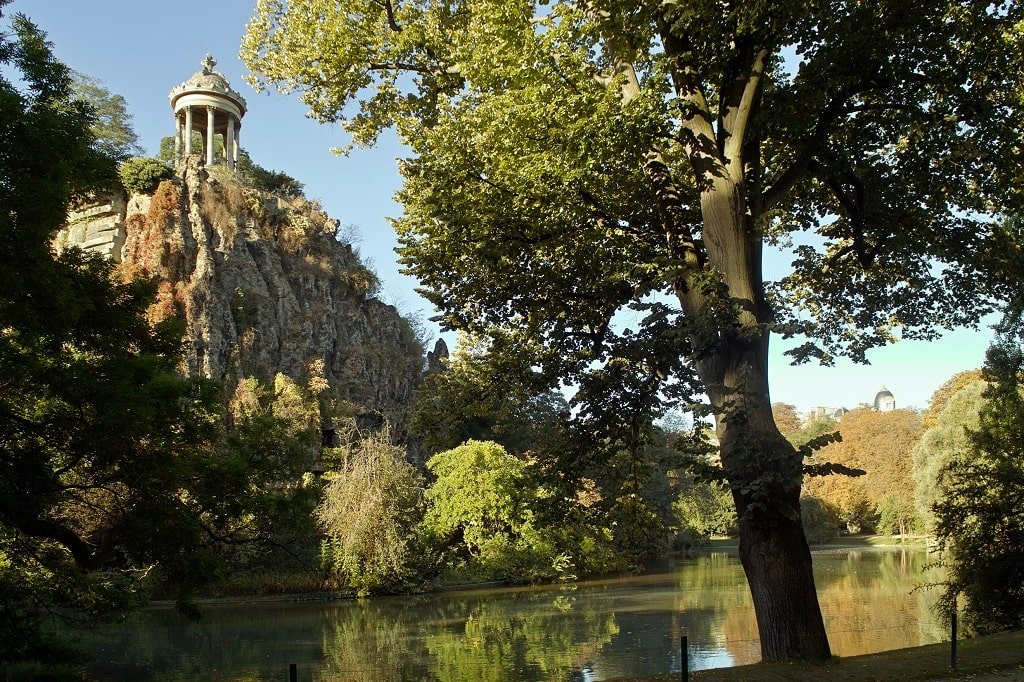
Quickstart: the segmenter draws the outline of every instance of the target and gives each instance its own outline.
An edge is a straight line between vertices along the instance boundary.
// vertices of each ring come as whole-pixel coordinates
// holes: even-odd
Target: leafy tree
[[[486,579],[513,578],[519,579],[554,575],[557,569],[555,548],[551,538],[537,527],[530,504],[537,496],[537,487],[530,483],[525,462],[509,454],[497,443],[471,440],[461,446],[435,455],[427,463],[427,469],[437,477],[426,491],[427,509],[423,523],[425,531],[435,546],[449,549],[447,560],[450,568],[467,570],[466,576]]]
[[[236,167],[236,173],[242,183],[259,190],[278,194],[290,198],[304,197],[304,185],[288,174],[280,171],[269,170],[252,161],[251,157],[246,150],[240,150]]]
[[[0,661],[30,658],[54,661],[54,615],[75,622],[124,613],[155,590],[194,612],[188,599],[198,586],[217,578],[226,558],[237,558],[243,547],[263,550],[280,544],[274,534],[297,509],[309,516],[309,488],[297,484],[310,458],[308,427],[293,390],[281,383],[273,398],[277,413],[239,410],[228,430],[217,383],[179,375],[182,323],[172,315],[151,320],[146,314],[157,293],[151,281],[123,281],[108,262],[73,249],[56,254],[51,241],[65,221],[68,203],[92,193],[111,190],[118,185],[116,161],[94,143],[92,110],[74,94],[70,70],[54,59],[45,35],[20,14],[0,34],[0,214],[0,506]],[[5,79],[17,75],[17,87]]]
[[[934,419],[934,425],[925,430],[912,452],[915,493],[914,498],[917,511],[923,520],[925,530],[931,532],[935,522],[933,507],[944,494],[944,485],[939,473],[953,461],[973,458],[975,449],[968,436],[968,431],[977,428],[981,409],[984,402],[985,381],[980,379],[965,385],[947,400],[943,409]]]
[[[815,544],[824,544],[838,537],[839,515],[833,506],[817,497],[811,496],[804,496],[801,501],[801,519],[808,541]]]
[[[403,261],[441,311],[446,325],[493,339],[496,351],[522,356],[552,385],[578,385],[576,419],[599,437],[646,438],[643,426],[671,406],[707,394],[716,417],[722,464],[738,508],[742,560],[753,596],[764,659],[829,657],[799,510],[802,459],[773,423],[768,386],[768,343],[771,332],[807,339],[790,352],[798,361],[846,356],[862,361],[867,350],[896,338],[931,338],[940,327],[974,323],[1018,285],[1005,266],[1016,237],[990,216],[1021,200],[1020,168],[1021,4],[957,2],[720,3],[596,0],[547,2],[364,0],[339,4],[324,0],[260,1],[243,42],[242,53],[259,82],[298,91],[320,121],[342,120],[361,145],[393,125],[413,155],[403,163],[402,217],[396,221]],[[775,283],[763,280],[765,248],[794,244],[792,272]]]
[[[837,426],[843,440],[828,445],[815,453],[814,460],[838,464],[866,472],[861,476],[834,476],[809,478],[805,483],[804,494],[821,499],[836,509],[841,520],[853,532],[877,529],[882,501],[888,498],[912,501],[914,492],[912,452],[921,434],[920,417],[915,411],[904,409],[883,413],[866,407],[848,412]]]
[[[132,116],[128,113],[126,102],[123,96],[112,92],[101,84],[100,80],[79,72],[72,72],[72,88],[76,97],[88,104],[95,119],[90,127],[95,149],[103,155],[121,161],[142,154],[143,150],[139,145],[137,136],[132,126]]]
[[[943,485],[943,497],[935,504],[936,534],[941,548],[950,550],[948,586],[941,603],[947,615],[956,608],[959,594],[965,598],[965,621],[978,632],[1024,627],[1024,429],[1024,394],[1021,387],[1024,374],[1024,321],[1018,308],[1010,311],[999,325],[996,339],[987,352],[983,376],[989,382],[977,429],[969,432],[969,440],[975,451],[972,456],[952,459],[943,466],[939,478]]]
[[[793,441],[803,428],[802,421],[797,411],[795,406],[785,403],[772,403],[771,407],[772,411],[773,419],[780,433],[788,440]]]
[[[175,163],[175,136],[166,136],[161,138],[159,146],[159,150],[156,158],[169,164]],[[196,153],[204,149],[202,134],[197,130],[193,130],[191,135],[192,141],[191,149]],[[219,137],[215,139],[215,156],[223,157],[223,144]]]
[[[209,573],[212,541],[203,518],[216,507],[200,495],[182,495],[208,464],[215,432],[216,394],[208,383],[177,376],[181,330],[174,321],[151,326],[143,315],[154,293],[150,283],[111,281],[111,265],[72,249],[56,256],[50,243],[66,217],[66,208],[71,198],[116,185],[115,161],[93,145],[90,108],[75,96],[69,69],[54,59],[44,35],[22,15],[15,15],[0,41],[0,207],[0,428],[0,660],[48,656],[46,611],[99,616],[131,606],[145,576],[163,575],[183,597]],[[5,78],[9,73],[21,79],[18,88]]]
[[[250,377],[239,382],[228,406],[228,425],[219,443],[216,465],[196,487],[210,496],[225,500],[226,504],[216,532],[236,539],[226,557],[232,570],[307,569],[315,564],[321,536],[314,522],[313,510],[320,498],[321,486],[312,481],[307,473],[318,456],[321,437],[318,397],[315,391],[297,384],[283,374],[278,374],[270,386]]]
[[[915,530],[923,529],[923,522],[918,514],[912,497],[904,495],[885,494],[876,506],[878,518],[876,527],[878,531],[892,535],[904,536]]]
[[[949,402],[961,389],[973,384],[980,382],[983,378],[981,370],[974,369],[958,373],[949,379],[936,389],[930,398],[928,407],[922,415],[922,428],[928,429],[936,425],[940,416]]]
[[[512,453],[521,454],[529,450],[557,447],[560,426],[568,417],[568,406],[560,393],[547,391],[537,395],[532,394],[528,385],[496,381],[494,377],[503,376],[502,367],[495,367],[495,363],[506,363],[515,359],[495,357],[487,353],[484,344],[464,335],[443,371],[427,374],[416,394],[410,428],[423,447],[432,453],[454,448],[468,440],[490,440],[500,444]]]
[[[330,474],[331,480],[316,511],[316,516],[327,538],[322,545],[322,558],[328,568],[342,577],[348,585],[362,594],[393,590],[402,586],[414,575],[416,566],[422,558],[418,551],[414,530],[422,519],[424,482],[421,475],[405,458],[404,450],[392,444],[386,430],[358,439],[335,455],[341,458],[341,466]]]
[[[686,544],[692,544],[696,540],[716,536],[733,536],[736,532],[736,518],[735,511],[728,488],[719,483],[710,483],[697,480],[689,480],[672,506],[680,529],[680,534]]]

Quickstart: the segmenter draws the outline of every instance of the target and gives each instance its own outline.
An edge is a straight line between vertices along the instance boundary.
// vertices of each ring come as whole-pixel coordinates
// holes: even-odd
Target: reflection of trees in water
[[[92,648],[101,660],[118,660],[117,666],[97,665],[93,670],[98,679],[200,679],[223,680],[285,679],[288,663],[298,663],[301,671],[316,670],[315,680],[443,680],[495,680],[582,679],[581,670],[589,670],[599,679],[660,674],[679,669],[679,640],[685,628],[697,664],[722,666],[758,660],[758,638],[749,592],[737,558],[714,554],[683,563],[670,573],[585,582],[575,587],[517,588],[377,599],[354,603],[256,604],[206,609],[203,620],[195,625],[170,612],[149,612],[144,622],[128,624],[90,635]],[[819,595],[833,649],[839,656],[942,640],[945,633],[930,608],[937,593],[911,588],[927,579],[922,568],[931,560],[925,553],[871,550],[814,554]]]
[[[737,665],[761,660],[757,629],[750,594],[742,568],[737,557],[724,554],[712,554],[679,571],[680,592],[676,608],[694,618],[686,618],[691,643],[695,646],[719,649],[727,653],[732,664]]]
[[[361,601],[332,610],[322,632],[324,663],[316,679],[360,682],[371,679],[386,682],[421,679],[424,675],[420,652],[410,650],[410,633],[416,632],[418,617],[424,617],[415,598],[406,600],[394,599]]]
[[[426,637],[426,647],[431,656],[431,669],[435,678],[442,682],[564,679],[573,672],[587,666],[594,656],[618,631],[615,613],[599,600],[580,600],[569,594],[549,595],[527,595],[523,600],[481,601],[470,607],[464,623],[454,624]]]
[[[936,620],[929,606],[933,600],[921,591],[913,592],[914,586],[927,580],[924,569],[930,558],[921,551],[863,552],[850,551],[843,558],[822,556],[833,561],[820,561],[822,578],[819,588],[819,599],[834,654],[841,656],[855,655],[866,650],[874,651],[914,646],[941,639],[929,624]]]
[[[587,665],[597,651],[618,631],[615,616],[608,604],[590,600],[583,603],[570,593],[522,591],[497,596],[483,592],[422,599],[370,601],[337,611],[324,636],[325,665],[318,680],[380,680],[384,682],[426,679],[443,681],[561,679]]]
[[[944,631],[931,608],[937,596],[933,591],[913,589],[917,585],[937,578],[937,574],[923,570],[933,560],[923,551],[842,550],[814,554],[815,574],[819,597],[833,651],[837,655],[853,655],[864,652],[915,646],[944,639]],[[677,571],[678,592],[674,608],[688,632],[692,646],[723,649],[734,665],[760,660],[759,637],[749,592],[738,560],[735,556],[713,555],[697,559]]]

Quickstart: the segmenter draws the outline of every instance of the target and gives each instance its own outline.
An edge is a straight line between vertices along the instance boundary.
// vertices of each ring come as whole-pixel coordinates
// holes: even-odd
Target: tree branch
[[[809,136],[805,139],[792,164],[780,174],[777,180],[764,191],[764,209],[768,210],[775,206],[808,172],[814,159],[830,135],[837,120],[848,111],[848,104],[851,99],[880,85],[877,75],[877,66],[872,72],[834,97],[822,110]]]
[[[723,120],[723,127],[725,132],[724,144],[721,148],[726,161],[734,178],[742,178],[743,164],[743,148],[747,127],[755,111],[758,95],[762,85],[768,50],[763,47],[754,51],[750,49],[749,66],[744,62],[744,67],[736,77],[735,84],[738,95],[728,106],[728,112]]]
[[[371,0],[383,9],[384,9],[388,24],[389,27],[395,32],[401,32],[403,29],[396,21],[394,10],[391,0]]]

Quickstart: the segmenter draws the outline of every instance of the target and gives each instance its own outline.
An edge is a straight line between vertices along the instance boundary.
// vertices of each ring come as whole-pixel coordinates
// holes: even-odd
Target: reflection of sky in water
[[[299,664],[300,680],[341,680],[399,682],[407,680],[476,681],[563,680],[593,682],[619,677],[678,673],[681,665],[680,637],[687,634],[690,670],[713,668],[753,662],[759,659],[756,623],[742,570],[735,557],[717,554],[680,562],[660,573],[592,581],[573,585],[462,591],[351,602],[260,603],[207,608],[202,622],[190,624],[169,610],[150,610],[139,621],[82,636],[98,659],[93,671],[100,679],[245,681],[286,678],[289,662]],[[929,608],[937,595],[923,591],[910,594],[928,557],[922,552],[870,551],[826,551],[814,555],[818,592],[833,651],[843,656],[940,641],[944,633]]]

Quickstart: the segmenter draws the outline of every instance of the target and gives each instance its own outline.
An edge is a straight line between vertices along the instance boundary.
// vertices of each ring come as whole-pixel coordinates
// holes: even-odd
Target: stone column
[[[182,145],[182,121],[181,116],[176,112],[174,118],[175,126],[174,149],[174,160],[176,164],[181,159]]]
[[[235,118],[230,114],[228,114],[228,120],[225,135],[225,161],[226,165],[229,170],[234,170],[235,165],[234,158],[235,136]]]
[[[239,159],[240,139],[240,129],[241,125],[240,119],[235,121],[233,153],[233,163],[237,164]]]
[[[184,150],[185,155],[190,155],[192,151],[193,113],[191,105],[185,107],[185,129]]]
[[[207,106],[207,124],[206,147],[206,160],[205,162],[207,166],[212,166],[214,162],[215,114],[215,108],[211,106]]]

